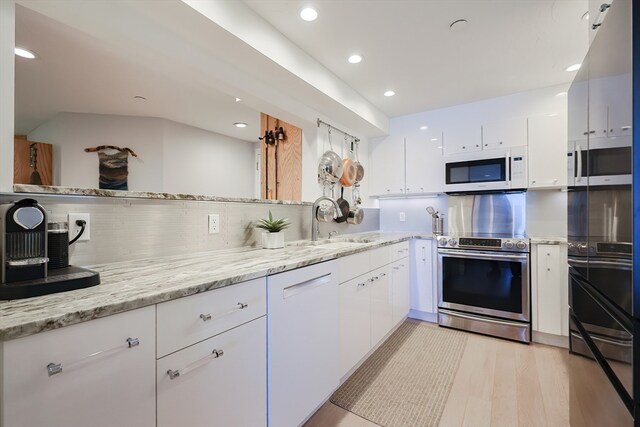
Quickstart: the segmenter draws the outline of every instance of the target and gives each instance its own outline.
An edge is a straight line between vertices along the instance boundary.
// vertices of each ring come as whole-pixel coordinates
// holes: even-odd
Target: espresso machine
[[[100,283],[99,273],[80,267],[70,266],[54,269],[48,269],[48,228],[46,211],[35,199],[24,199],[0,205],[0,300],[26,298],[94,286]]]

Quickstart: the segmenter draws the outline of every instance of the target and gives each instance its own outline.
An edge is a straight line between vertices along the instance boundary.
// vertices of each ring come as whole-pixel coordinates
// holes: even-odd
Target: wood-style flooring
[[[567,368],[568,350],[539,344],[527,345],[469,333],[467,344],[440,422],[441,427],[471,426],[476,427],[492,426],[501,427],[531,426],[540,427],[558,427],[569,426],[569,385]],[[327,401],[304,426],[307,427],[372,427],[377,425]]]

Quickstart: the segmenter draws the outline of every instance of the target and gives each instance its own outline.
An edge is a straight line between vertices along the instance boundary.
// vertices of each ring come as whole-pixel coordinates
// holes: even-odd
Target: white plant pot
[[[284,248],[284,232],[281,231],[276,233],[270,232],[264,232],[262,235],[262,245],[264,249],[275,249]]]

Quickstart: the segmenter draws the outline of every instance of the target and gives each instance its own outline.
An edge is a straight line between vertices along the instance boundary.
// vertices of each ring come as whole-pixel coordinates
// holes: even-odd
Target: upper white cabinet
[[[528,150],[529,172],[529,188],[554,188],[567,186],[567,163],[566,159],[567,141],[567,117],[565,112],[554,116],[544,115],[529,118],[529,143]]]
[[[405,144],[404,137],[391,136],[376,141],[372,141],[370,145],[371,177],[371,194],[378,195],[404,194],[405,184]]]
[[[481,126],[475,125],[469,125],[462,122],[457,125],[444,130],[443,139],[444,155],[449,155],[476,151],[480,151],[482,148],[482,130]]]
[[[155,307],[151,306],[6,342],[1,343],[2,381],[3,392],[0,404],[0,425],[10,427],[59,426],[63,427],[108,426],[156,426],[155,375]]]
[[[504,120],[483,124],[482,129],[482,145],[483,149],[492,149],[517,146],[527,146],[527,118],[517,118],[515,119]]]
[[[427,130],[418,135],[406,137],[406,185],[405,194],[420,193],[435,193],[442,192],[444,183],[443,170],[443,136],[441,131],[435,131]]]

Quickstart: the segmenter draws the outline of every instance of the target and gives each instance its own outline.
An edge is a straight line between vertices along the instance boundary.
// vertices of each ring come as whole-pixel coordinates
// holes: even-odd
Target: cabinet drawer
[[[264,277],[250,281],[163,303],[157,305],[157,358],[161,357],[213,336],[266,314],[266,281]]]
[[[150,427],[155,425],[155,308],[151,306],[2,343],[1,368],[3,393],[0,414],[0,425],[10,427],[65,426],[108,426],[125,425]]]
[[[368,251],[337,259],[338,268],[337,275],[338,279],[338,283],[343,283],[361,275],[362,275],[371,270],[370,265],[370,253]]]
[[[390,253],[390,263],[409,256],[409,241],[399,243],[389,246]]]
[[[265,426],[267,422],[266,371],[266,317],[262,317],[248,323],[165,357],[157,361],[157,427],[172,426]]]
[[[391,261],[390,251],[391,246],[385,246],[369,251],[370,257],[370,270],[375,269],[381,266],[388,265]]]

